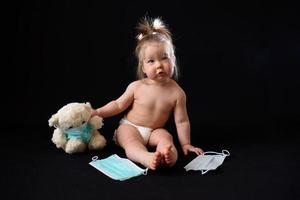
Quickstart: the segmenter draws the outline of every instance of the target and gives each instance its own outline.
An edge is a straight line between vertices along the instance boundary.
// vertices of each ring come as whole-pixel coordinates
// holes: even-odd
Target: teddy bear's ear
[[[52,115],[52,116],[48,121],[50,127],[53,126],[58,126],[59,120],[58,121],[58,116],[59,115],[56,114]]]
[[[90,102],[86,102],[85,105],[86,106],[89,108],[92,108]]]

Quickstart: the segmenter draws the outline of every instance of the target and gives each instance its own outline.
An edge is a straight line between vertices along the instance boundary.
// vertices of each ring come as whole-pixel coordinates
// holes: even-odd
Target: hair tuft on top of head
[[[137,31],[138,33],[136,38],[140,41],[148,35],[158,33],[165,35],[167,38],[167,39],[171,40],[171,34],[170,32],[164,23],[161,18],[154,18],[144,17],[138,25],[137,27]]]
[[[155,18],[152,23],[153,29],[156,30],[165,28],[165,26],[160,18]]]

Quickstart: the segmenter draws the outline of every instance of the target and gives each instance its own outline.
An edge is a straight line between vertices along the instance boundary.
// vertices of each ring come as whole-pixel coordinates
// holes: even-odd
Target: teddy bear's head
[[[91,117],[91,107],[90,103],[69,103],[61,108],[61,109],[49,119],[49,126],[54,126],[64,130],[70,129],[78,127],[87,122],[88,122]]]

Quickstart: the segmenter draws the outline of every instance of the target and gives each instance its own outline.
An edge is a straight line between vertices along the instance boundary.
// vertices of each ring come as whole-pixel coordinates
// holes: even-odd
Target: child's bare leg
[[[156,146],[156,150],[160,152],[163,158],[162,160],[162,164],[169,167],[173,166],[176,163],[178,156],[176,148],[173,142],[173,139],[170,133],[169,133],[164,129],[157,129],[153,131],[149,140],[149,145],[154,146]]]
[[[117,141],[120,146],[125,149],[126,155],[130,160],[137,162],[152,170],[156,170],[161,161],[161,154],[159,151],[153,152],[149,152],[146,147],[142,138],[135,127],[128,125],[124,124],[126,125],[120,125],[117,131]]]

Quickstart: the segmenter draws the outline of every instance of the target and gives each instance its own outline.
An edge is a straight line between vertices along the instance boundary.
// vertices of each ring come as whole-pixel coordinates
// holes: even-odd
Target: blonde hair
[[[179,71],[176,61],[175,52],[175,48],[172,42],[172,38],[171,34],[169,30],[160,18],[153,18],[155,19],[145,17],[138,25],[137,28],[137,32],[138,32],[136,37],[137,41],[137,45],[135,49],[135,54],[137,58],[138,62],[137,71],[137,79],[141,79],[145,78],[145,75],[142,69],[143,61],[142,57],[143,59],[142,51],[146,43],[153,42],[159,42],[164,43],[169,46],[171,60],[174,68],[172,78],[176,80],[178,79]]]

